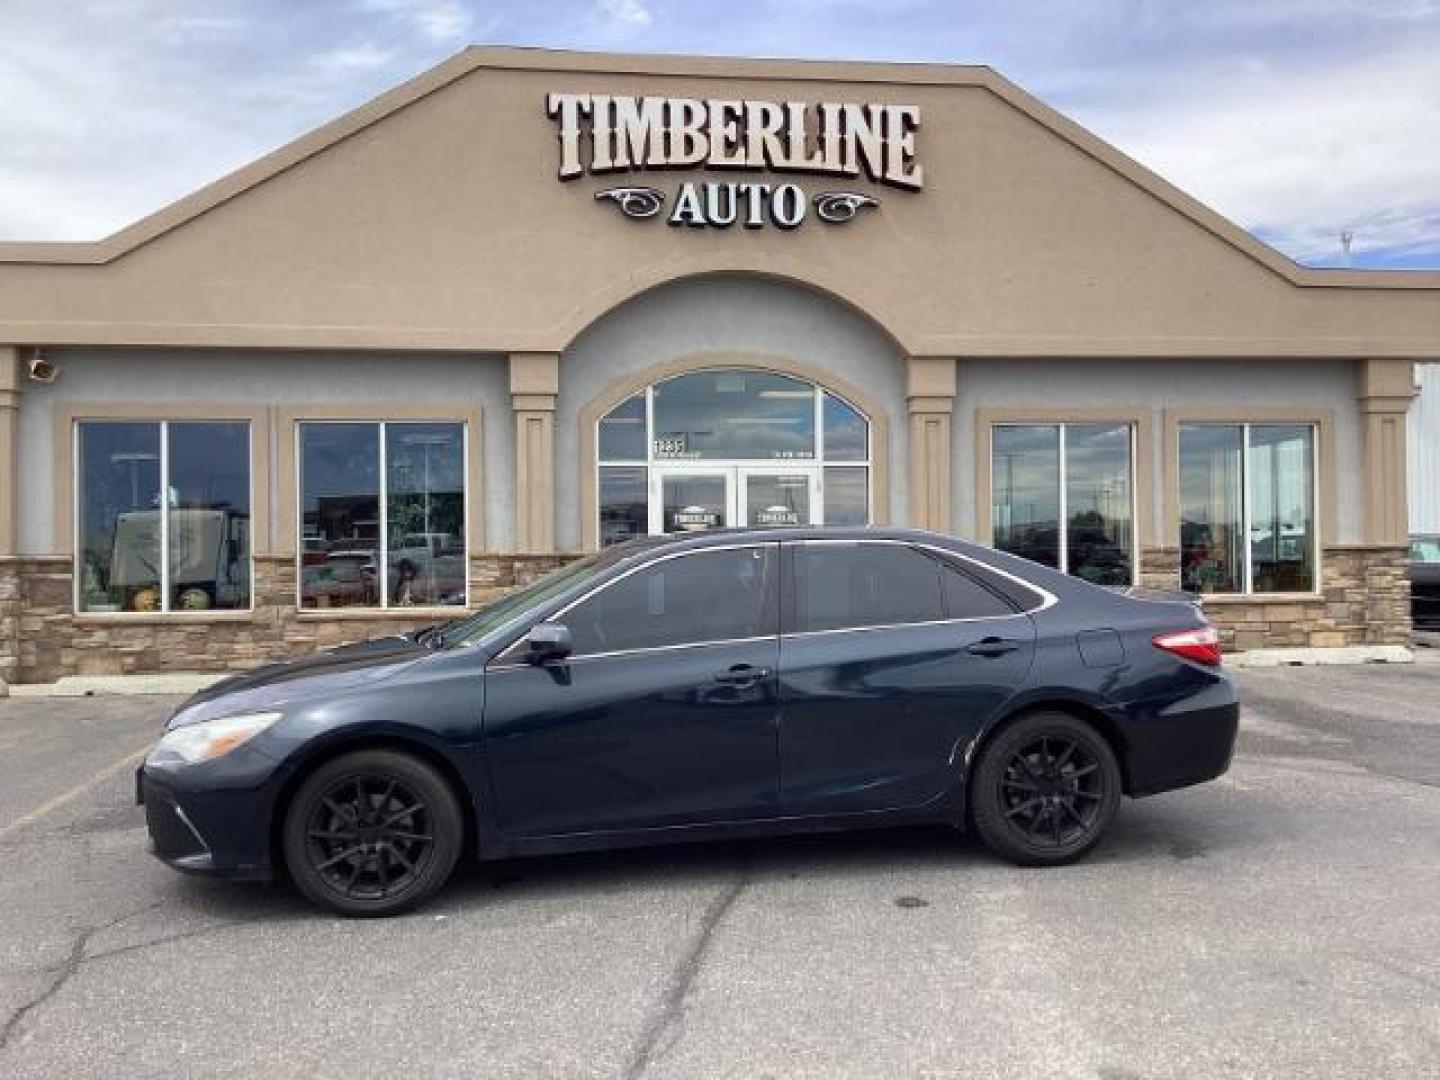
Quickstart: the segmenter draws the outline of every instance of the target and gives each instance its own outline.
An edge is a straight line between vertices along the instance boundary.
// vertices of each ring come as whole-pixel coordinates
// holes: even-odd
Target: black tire
[[[448,880],[458,859],[464,839],[464,819],[457,796],[445,778],[426,762],[407,754],[389,750],[363,750],[345,754],[321,765],[301,784],[289,806],[283,826],[283,851],[291,879],[309,899],[335,912],[353,916],[389,916],[411,909],[430,899]]]
[[[983,750],[971,776],[969,799],[971,822],[984,843],[998,856],[1023,866],[1057,866],[1078,859],[1098,843],[1119,809],[1122,781],[1118,763],[1107,741],[1093,726],[1072,715],[1055,710],[1026,714],[1004,728]]]

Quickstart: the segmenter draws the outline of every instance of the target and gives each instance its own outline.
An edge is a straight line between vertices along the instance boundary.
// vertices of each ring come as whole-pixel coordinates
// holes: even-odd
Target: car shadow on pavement
[[[754,839],[689,843],[479,862],[463,859],[449,885],[421,914],[468,911],[502,896],[505,901],[582,899],[651,889],[668,891],[717,885],[742,874],[753,881],[795,879],[840,883],[892,878],[900,890],[907,877],[924,880],[939,874],[995,875],[1065,873],[1067,869],[1029,870],[1013,867],[990,854],[976,838],[939,825],[800,835]],[[1182,809],[1148,802],[1126,805],[1103,843],[1076,867],[1107,865],[1163,865],[1206,858],[1239,838],[1215,821],[1205,821]],[[175,881],[175,902],[224,921],[330,919],[336,918],[313,907],[286,881],[262,884],[182,877]]]
[[[975,836],[939,825],[803,834],[731,841],[702,842],[463,864],[443,896],[463,903],[496,892],[554,895],[695,884],[723,880],[741,869],[754,879],[791,877],[837,881],[943,873],[1008,874],[1044,874],[1053,871],[1016,867],[992,855]],[[1079,867],[1102,864],[1165,864],[1202,858],[1246,844],[1240,832],[1167,799],[1126,802],[1103,842],[1075,865]]]

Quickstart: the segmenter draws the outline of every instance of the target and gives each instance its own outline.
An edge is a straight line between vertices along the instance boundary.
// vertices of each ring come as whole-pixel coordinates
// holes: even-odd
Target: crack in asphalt
[[[48,968],[41,969],[41,973],[56,973],[55,977],[46,988],[11,1014],[0,1029],[0,1051],[11,1045],[23,1021],[57,995],[84,967],[95,962],[150,949],[171,943],[203,936],[241,925],[251,925],[255,920],[233,920],[168,935],[148,941],[125,945],[90,954],[84,950],[96,935],[113,928],[134,917],[159,908],[166,902],[162,900],[122,914],[103,923],[80,930],[64,960]]]
[[[57,977],[38,995],[20,1006],[8,1019],[0,1030],[0,1050],[8,1046],[19,1026],[28,1015],[46,1003],[68,983],[86,962],[85,949],[91,939],[97,934],[112,928],[129,919],[162,906],[165,901],[158,901],[121,914],[101,924],[84,928],[79,931],[66,958],[55,968],[50,969],[58,972]]]
[[[704,964],[717,929],[749,882],[750,874],[747,865],[742,867],[737,878],[713,899],[703,913],[698,930],[688,949],[673,969],[669,985],[656,1014],[647,1024],[624,1075],[627,1080],[637,1080],[672,1049],[679,1040],[685,1017],[687,1000]]]

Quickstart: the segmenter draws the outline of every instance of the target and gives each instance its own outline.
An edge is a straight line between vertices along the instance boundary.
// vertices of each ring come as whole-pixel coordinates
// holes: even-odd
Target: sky
[[[1305,265],[1440,269],[1440,0],[512,0],[0,0],[0,239],[75,240],[104,237],[473,44],[630,51],[988,64],[1214,209]],[[1340,237],[1353,236],[1348,258]]]

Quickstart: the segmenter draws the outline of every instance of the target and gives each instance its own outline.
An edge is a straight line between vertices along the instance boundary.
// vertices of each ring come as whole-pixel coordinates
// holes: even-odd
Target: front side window
[[[750,547],[698,552],[661,560],[604,587],[559,618],[571,630],[574,655],[619,652],[670,646],[745,639],[776,634],[779,608],[773,544]]]
[[[159,612],[249,608],[251,601],[249,424],[242,421],[83,421],[76,424],[77,498],[77,607],[82,612]]]
[[[943,621],[946,617],[941,567],[935,560],[903,544],[820,542],[796,545],[794,631],[801,633]]]
[[[465,462],[465,429],[461,423],[383,422],[305,422],[298,425],[299,486],[301,507],[300,566],[301,608],[459,606],[466,602],[467,576]]]
[[[1186,424],[1179,430],[1181,586],[1189,591],[1222,593],[1313,592],[1316,586],[1314,425],[1302,424]]]
[[[992,520],[994,546],[1100,585],[1126,587],[1134,582],[1133,428],[1127,424],[996,424],[991,433]]]

